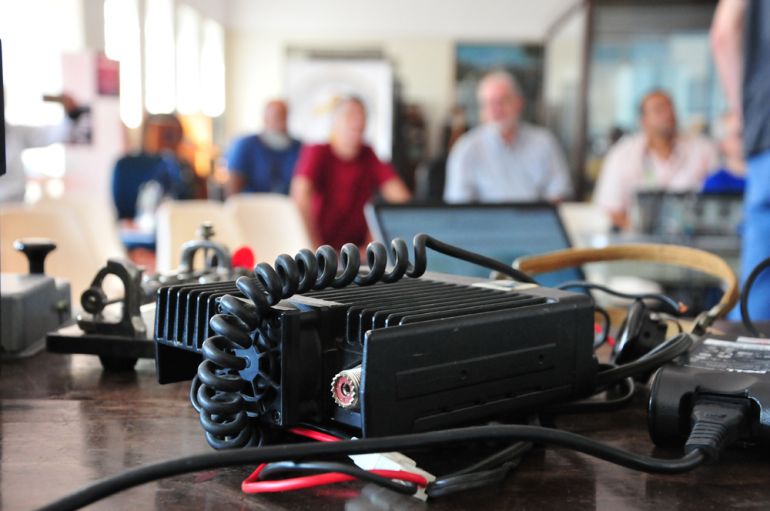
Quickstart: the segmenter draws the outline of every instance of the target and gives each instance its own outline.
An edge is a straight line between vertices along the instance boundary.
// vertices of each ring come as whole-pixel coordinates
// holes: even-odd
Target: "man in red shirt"
[[[328,244],[338,249],[348,241],[362,247],[369,239],[364,213],[364,206],[377,192],[387,202],[406,202],[412,195],[390,165],[379,160],[371,148],[363,142],[366,123],[366,112],[363,102],[355,97],[348,97],[340,102],[335,113],[330,143],[305,146],[300,154],[291,186],[291,195],[305,220],[313,245]]]

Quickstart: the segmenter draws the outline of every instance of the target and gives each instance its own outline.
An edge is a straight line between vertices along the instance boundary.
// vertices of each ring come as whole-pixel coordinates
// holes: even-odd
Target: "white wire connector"
[[[419,474],[423,476],[429,483],[435,480],[436,476],[418,467],[415,461],[399,452],[390,452],[388,453],[377,453],[354,455],[349,456],[358,467],[365,470],[399,470]],[[418,491],[412,496],[422,501],[427,501],[427,495],[424,487],[418,487]]]

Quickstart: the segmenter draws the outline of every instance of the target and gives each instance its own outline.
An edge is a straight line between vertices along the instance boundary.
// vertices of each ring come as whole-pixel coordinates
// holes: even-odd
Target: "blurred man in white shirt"
[[[708,138],[698,135],[682,135],[677,133],[677,119],[671,99],[664,91],[656,90],[645,95],[640,104],[640,123],[642,129],[640,133],[624,137],[611,148],[604,161],[595,190],[594,202],[611,215],[613,224],[619,228],[627,228],[629,223],[628,212],[638,190],[658,190],[676,192],[699,191],[709,173],[717,168],[719,164],[717,148]]]
[[[560,201],[571,194],[571,182],[564,155],[554,136],[544,128],[521,122],[519,118],[524,106],[524,102],[517,83],[510,74],[501,71],[488,74],[481,81],[478,88],[478,96],[483,124],[462,135],[453,146],[448,159],[444,200],[451,203],[474,202],[507,202]]]

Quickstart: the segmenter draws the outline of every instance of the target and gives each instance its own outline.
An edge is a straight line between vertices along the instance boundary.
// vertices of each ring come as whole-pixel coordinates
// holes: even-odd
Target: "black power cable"
[[[583,281],[568,281],[556,287],[559,289],[575,289],[575,288],[600,291],[617,297],[634,300],[653,300],[664,305],[668,312],[674,315],[681,315],[683,305],[677,302],[673,299],[663,294],[657,293],[627,293],[615,290],[600,284]]]
[[[646,373],[657,368],[666,363],[687,352],[692,345],[693,341],[692,337],[686,333],[681,333],[668,340],[660,344],[638,359],[631,362],[602,371],[597,374],[597,385],[600,387],[606,387],[617,383],[627,378]]]
[[[750,273],[745,283],[740,296],[740,310],[744,327],[755,337],[761,337],[761,334],[756,327],[751,319],[748,307],[748,302],[751,290],[756,280],[762,272],[764,272],[770,265],[770,257],[760,262]]]
[[[470,489],[482,487],[502,481],[510,472],[518,466],[523,456],[533,448],[532,442],[517,442],[512,445],[467,467],[439,477],[426,488],[426,494],[430,497],[435,498],[442,497]]]
[[[570,448],[588,455],[632,469],[652,473],[681,473],[694,469],[705,461],[706,457],[698,448],[677,459],[661,459],[625,451],[573,433],[535,426],[513,425],[473,427],[388,437],[324,443],[306,443],[220,451],[175,459],[135,468],[97,482],[40,509],[44,511],[74,510],[129,488],[162,478],[193,472],[240,465],[251,465],[295,459],[303,459],[379,452],[402,451],[455,443],[484,440],[537,442]]]
[[[623,379],[614,387],[606,389],[599,389],[595,396],[603,392],[609,392],[613,390],[619,394],[617,397],[610,397],[601,400],[593,399],[589,399],[552,405],[541,410],[542,414],[555,415],[585,413],[604,412],[617,410],[632,401],[636,392],[636,385],[632,377]]]
[[[485,486],[492,484],[501,482],[507,477],[511,470],[515,469],[518,465],[519,460],[506,462],[499,466],[494,468],[462,475],[454,476],[446,476],[430,484],[426,490],[427,496],[433,498],[443,497],[464,491]]]

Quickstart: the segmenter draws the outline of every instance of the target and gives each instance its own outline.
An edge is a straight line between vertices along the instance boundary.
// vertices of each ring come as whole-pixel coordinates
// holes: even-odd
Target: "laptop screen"
[[[450,244],[511,264],[518,257],[545,253],[571,247],[555,206],[548,204],[491,204],[479,205],[369,204],[366,211],[367,222],[375,239],[387,243],[398,236],[408,242],[412,259],[412,238],[419,233],[425,233]],[[428,255],[428,271],[478,277],[488,277],[490,273],[488,269],[429,250]],[[581,269],[568,269],[535,276],[537,280],[545,286],[554,286],[569,280],[583,279]]]

